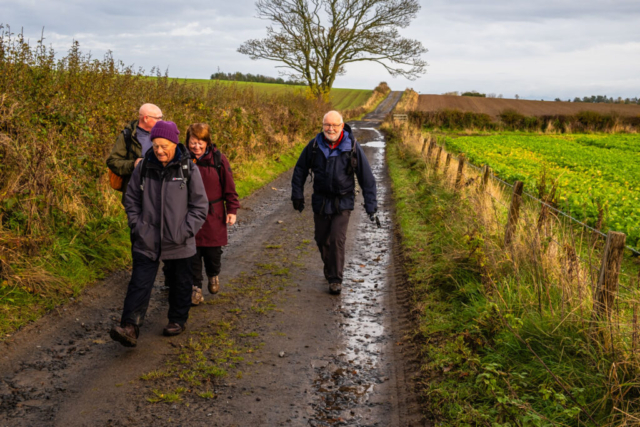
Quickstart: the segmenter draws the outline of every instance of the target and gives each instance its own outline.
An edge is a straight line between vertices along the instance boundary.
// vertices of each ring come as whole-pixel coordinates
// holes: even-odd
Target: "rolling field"
[[[622,116],[640,116],[640,105],[611,104],[599,103],[583,103],[505,99],[439,95],[419,95],[416,111],[437,111],[447,109],[454,109],[466,112],[483,113],[496,117],[505,110],[512,109],[526,116],[557,115],[573,115],[582,111],[593,111],[603,114],[615,113]]]
[[[599,202],[604,208],[604,230],[613,230],[627,233],[627,242],[636,248],[640,247],[640,134],[548,135],[509,133],[486,136],[468,136],[449,139],[446,146],[456,152],[464,152],[472,163],[479,165],[488,164],[497,176],[511,183],[516,180],[524,181],[526,191],[536,194],[536,184],[545,167],[549,178],[559,181],[557,203],[559,208],[585,221],[592,226],[597,222]]]
[[[334,107],[339,110],[353,109],[363,105],[372,94],[374,90],[333,88],[331,92],[331,101]],[[256,90],[264,93],[277,94],[300,91],[304,91],[306,86],[298,86],[278,84],[249,82],[216,81],[208,79],[178,79],[176,80],[184,81],[205,86],[217,83],[226,84],[236,84],[240,87],[250,85]]]

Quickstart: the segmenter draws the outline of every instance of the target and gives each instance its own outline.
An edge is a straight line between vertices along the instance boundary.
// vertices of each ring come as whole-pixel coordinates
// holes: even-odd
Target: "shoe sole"
[[[118,333],[114,330],[110,330],[110,337],[115,341],[126,347],[136,347],[137,343],[137,341],[133,342],[127,337],[122,335]]]
[[[184,328],[178,332],[171,332],[165,329],[164,331],[163,329],[163,335],[169,337],[175,336],[179,335],[184,332],[186,328]]]

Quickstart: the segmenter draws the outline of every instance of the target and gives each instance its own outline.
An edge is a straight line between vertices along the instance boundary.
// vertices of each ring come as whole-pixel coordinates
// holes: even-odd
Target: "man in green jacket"
[[[138,119],[131,122],[126,125],[124,130],[118,136],[116,142],[106,162],[110,170],[123,178],[122,192],[124,197],[130,177],[135,167],[143,158],[148,149],[153,145],[150,139],[150,131],[157,122],[163,119],[162,112],[158,106],[147,103],[140,106]]]

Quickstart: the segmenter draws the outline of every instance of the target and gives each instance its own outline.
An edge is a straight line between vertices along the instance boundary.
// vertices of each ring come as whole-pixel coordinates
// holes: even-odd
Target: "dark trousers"
[[[203,260],[207,277],[219,276],[221,267],[221,256],[223,252],[222,247],[197,247],[197,252],[191,259],[191,265],[193,277],[193,285],[201,288],[203,279],[202,270]]]
[[[128,323],[138,327],[142,325],[148,306],[160,261],[155,261],[137,252],[133,252],[133,270],[131,279],[127,289],[121,321],[122,326]],[[192,284],[193,283],[190,258],[171,260],[165,260],[163,269],[165,276],[165,283],[169,288],[169,309],[168,314],[169,322],[182,325],[186,323],[191,305]]]
[[[331,215],[324,215],[314,214],[315,232],[315,240],[319,249],[324,265],[324,273],[326,280],[330,283],[342,283],[345,258],[345,248],[348,225],[351,211],[343,211],[339,214]]]

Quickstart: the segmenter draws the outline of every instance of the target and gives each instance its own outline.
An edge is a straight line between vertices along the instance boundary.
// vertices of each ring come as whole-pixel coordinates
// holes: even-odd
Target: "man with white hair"
[[[323,130],[306,146],[296,164],[292,179],[292,200],[294,209],[302,212],[304,208],[304,185],[310,172],[315,177],[313,181],[313,192],[311,200],[315,226],[315,239],[324,264],[324,273],[331,294],[340,294],[345,260],[345,242],[350,215],[355,203],[355,180],[356,176],[363,193],[365,210],[372,221],[376,220],[374,216],[377,209],[376,184],[370,165],[361,147],[356,141],[349,125],[344,123],[342,116],[336,111],[330,111],[323,117]]]
[[[134,169],[143,158],[146,152],[153,146],[150,137],[150,131],[157,122],[163,119],[162,111],[155,104],[145,103],[139,109],[138,119],[128,123],[118,137],[106,162],[110,170],[115,174],[122,177],[122,187],[118,190],[123,192],[122,201],[126,191],[128,183]]]

